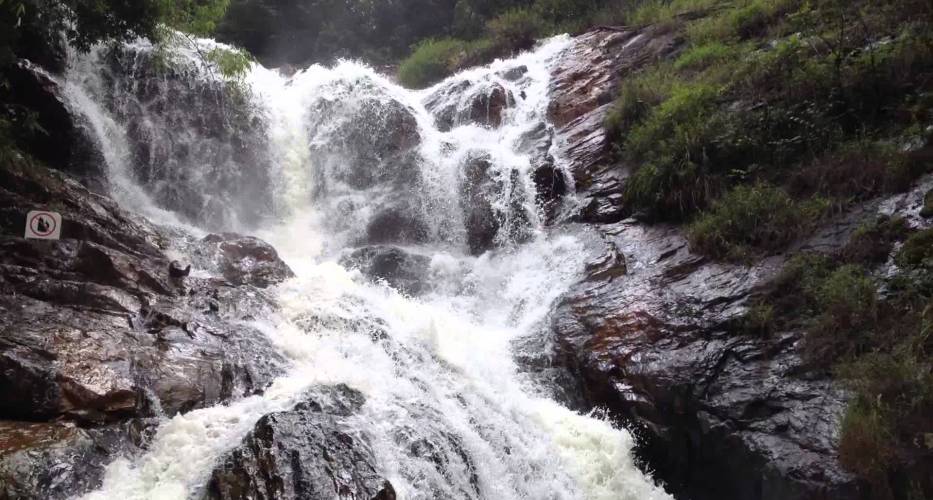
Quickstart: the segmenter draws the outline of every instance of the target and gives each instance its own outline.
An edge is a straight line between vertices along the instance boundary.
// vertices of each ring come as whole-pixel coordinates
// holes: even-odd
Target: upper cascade
[[[549,65],[571,42],[565,35],[544,42],[538,50],[464,72],[421,92],[405,90],[363,64],[344,60],[331,68],[313,66],[289,76],[254,64],[241,85],[232,86],[200,55],[219,44],[209,40],[196,40],[197,47],[164,52],[143,41],[118,47],[97,48],[88,55],[75,55],[68,71],[70,90],[80,112],[99,123],[98,137],[112,177],[138,198],[130,203],[170,210],[180,221],[204,228],[255,231],[285,217],[307,212],[332,239],[327,249],[376,244],[430,244],[459,248],[474,254],[528,239],[547,218],[536,182],[562,176],[550,151],[552,130],[546,119]]]

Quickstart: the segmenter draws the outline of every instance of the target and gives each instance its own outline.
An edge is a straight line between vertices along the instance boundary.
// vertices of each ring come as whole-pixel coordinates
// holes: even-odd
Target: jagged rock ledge
[[[68,177],[23,160],[0,166],[0,478],[0,498],[67,498],[98,486],[103,466],[119,453],[134,453],[146,445],[148,433],[157,419],[261,392],[284,368],[284,361],[266,336],[245,322],[276,307],[264,288],[292,275],[270,246],[258,240],[227,235],[191,240],[200,255],[217,266],[213,278],[171,277],[167,240],[174,236],[121,210],[112,200],[90,192]],[[32,209],[55,210],[64,216],[61,241],[24,240],[25,214]]]

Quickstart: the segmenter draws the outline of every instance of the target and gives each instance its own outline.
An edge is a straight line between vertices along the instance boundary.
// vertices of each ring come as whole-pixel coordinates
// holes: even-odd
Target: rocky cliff
[[[577,199],[563,206],[564,220],[582,222],[601,237],[587,239],[593,254],[588,277],[563,298],[553,315],[552,330],[557,346],[556,363],[570,370],[587,406],[606,408],[642,438],[640,452],[646,466],[674,492],[686,498],[784,499],[859,498],[868,494],[838,462],[838,436],[848,394],[824,372],[808,369],[801,357],[801,331],[784,331],[765,337],[745,334],[737,327],[753,298],[766,291],[787,258],[777,254],[748,265],[720,264],[692,253],[682,228],[675,226],[645,223],[627,217],[622,194],[630,168],[613,161],[603,122],[621,81],[648,63],[676,56],[682,45],[677,35],[650,28],[644,30],[602,29],[580,36],[553,77],[550,116],[557,129],[558,155],[566,162],[576,187]],[[862,204],[829,222],[811,238],[796,243],[792,250],[831,254],[839,252],[857,226],[880,215],[901,216],[915,229],[928,228],[933,221],[920,216],[924,196],[933,186],[933,178],[925,177],[907,193]]]

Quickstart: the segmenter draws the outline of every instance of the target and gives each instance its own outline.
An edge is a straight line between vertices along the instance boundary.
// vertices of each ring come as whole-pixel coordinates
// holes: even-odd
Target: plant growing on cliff
[[[825,209],[825,203],[820,200],[814,200],[804,203],[794,201],[782,189],[765,185],[739,186],[717,201],[709,211],[705,212],[689,226],[688,235],[692,250],[712,257],[740,261],[756,254],[778,251],[811,228]]]

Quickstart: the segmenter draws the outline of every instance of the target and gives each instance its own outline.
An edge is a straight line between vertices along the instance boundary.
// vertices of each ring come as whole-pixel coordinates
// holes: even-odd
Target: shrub
[[[882,193],[894,193],[908,188],[916,173],[905,155],[892,146],[877,142],[863,141],[855,141],[840,146],[837,150],[808,163],[793,172],[788,185],[791,192],[799,196],[818,194],[842,199],[847,201],[868,199]]]
[[[674,64],[674,68],[678,70],[697,70],[704,69],[711,64],[726,60],[735,56],[736,50],[732,47],[719,42],[711,42],[700,45],[694,46],[680,55]]]
[[[646,0],[630,15],[630,22],[635,25],[642,25],[664,23],[670,23],[678,16],[689,13],[696,13],[708,10],[720,3],[720,0]]]
[[[769,304],[759,303],[751,306],[742,318],[741,325],[743,332],[753,335],[766,336],[775,331],[776,315],[775,307]]]
[[[888,490],[888,482],[898,454],[908,450],[931,446],[923,441],[931,430],[929,417],[933,412],[933,365],[919,342],[925,335],[918,329],[913,332],[907,331],[900,332],[906,340],[889,352],[870,353],[854,361],[841,364],[835,373],[854,391],[855,396],[842,423],[839,449],[841,462],[849,470],[871,481],[873,489]],[[916,480],[908,475],[908,481]]]
[[[928,218],[933,217],[933,188],[925,194],[922,208],[919,214],[921,217]]]
[[[862,353],[871,344],[873,333],[878,317],[878,300],[876,286],[860,265],[846,265],[837,269],[824,281],[809,291],[821,312],[807,332],[805,353],[810,360],[816,362],[829,362],[833,360]]]
[[[423,88],[450,75],[456,69],[458,59],[465,57],[468,44],[460,40],[447,38],[436,40],[426,40],[419,44],[412,54],[400,64],[398,72],[399,81],[405,86],[411,88]]]
[[[722,127],[723,114],[714,112],[719,91],[716,87],[704,84],[675,84],[668,99],[650,111],[648,117],[630,129],[624,144],[624,153],[641,164],[626,185],[625,200],[630,207],[649,211],[653,214],[673,218],[679,218],[706,204],[722,188],[711,169],[710,157],[715,145],[716,134]]]
[[[624,137],[622,133],[647,116],[653,108],[665,101],[670,96],[673,86],[680,80],[668,64],[654,67],[625,79],[622,84],[619,97],[615,100],[607,115],[606,126],[610,132],[620,137]]]
[[[532,9],[539,19],[546,23],[555,26],[564,25],[568,23],[574,23],[585,22],[586,18],[598,9],[602,2],[595,0],[536,0]]]
[[[792,10],[800,4],[800,0],[755,0],[724,9],[691,23],[687,28],[687,37],[695,43],[722,40],[746,39],[762,34],[775,24],[775,19]]]
[[[689,228],[688,236],[693,250],[712,257],[733,260],[745,259],[757,253],[765,253],[779,250],[808,230],[819,216],[821,210],[818,204],[802,204],[794,201],[782,189],[764,185],[739,186],[714,203],[711,210],[701,215]]]
[[[904,239],[910,230],[905,218],[883,216],[870,223],[861,225],[852,235],[846,245],[841,252],[841,257],[848,263],[867,265],[884,263],[890,254],[895,242]]]
[[[918,232],[910,236],[904,244],[895,258],[896,262],[900,267],[907,268],[925,267],[923,268],[933,269],[933,229],[927,229]]]
[[[537,39],[545,33],[545,27],[543,22],[535,11],[529,8],[518,8],[509,10],[490,21],[487,25],[488,34],[494,45],[505,52],[514,52],[529,49],[533,47]]]
[[[878,407],[869,402],[860,402],[850,405],[842,421],[839,448],[839,457],[842,464],[848,469],[863,477],[875,479],[875,483],[887,470],[895,457],[896,450],[893,446],[894,441],[891,435],[891,425]]]

